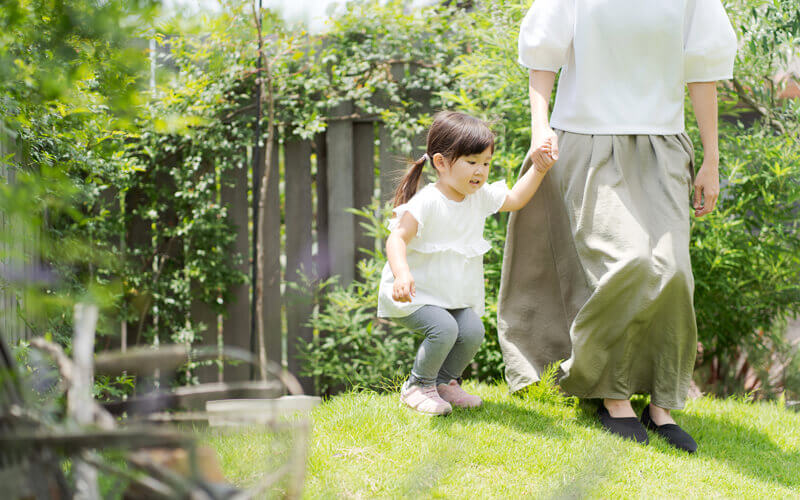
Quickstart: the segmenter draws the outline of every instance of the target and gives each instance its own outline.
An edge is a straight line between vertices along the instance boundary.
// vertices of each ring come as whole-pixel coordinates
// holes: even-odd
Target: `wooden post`
[[[355,277],[355,223],[354,216],[345,210],[354,207],[353,188],[354,171],[353,158],[353,124],[351,119],[336,119],[352,114],[353,107],[350,102],[340,104],[333,108],[326,136],[328,167],[328,188],[329,248],[331,259],[331,273],[340,277],[339,283],[343,286],[349,285]]]
[[[379,140],[380,144],[379,149],[379,174],[380,196],[382,206],[390,202],[393,198],[396,187],[404,172],[406,167],[403,162],[403,158],[399,153],[392,145],[390,132],[387,126],[380,122],[378,129]],[[393,63],[390,69],[393,80],[399,82],[404,78],[404,66],[400,63]]]
[[[37,248],[30,249],[31,228],[26,228],[15,214],[0,213],[0,230],[3,236],[0,240],[0,272],[9,276],[14,281],[23,283],[30,278]],[[13,286],[0,293],[0,325],[6,341],[11,345],[30,337],[30,332],[25,323],[19,320],[17,310],[25,305],[24,297],[19,301],[15,290],[18,286]],[[17,165],[21,164],[23,160],[14,143],[0,123],[0,173],[0,182],[11,185],[15,183]],[[13,155],[10,164],[3,161],[7,155]]]
[[[316,211],[314,219],[316,223],[315,229],[317,252],[314,258],[315,272],[318,282],[323,282],[331,276],[331,261],[329,249],[328,184],[328,166],[326,133],[320,133],[315,137],[314,146],[316,157],[316,170],[315,185],[317,197],[316,204]],[[316,306],[321,312],[326,306],[326,297],[323,292],[312,299],[316,302]],[[327,332],[317,331],[318,339],[324,338]]]
[[[205,324],[205,328],[200,334],[202,339],[194,344],[199,347],[215,349],[218,345],[218,338],[219,332],[217,319],[217,315],[211,306],[199,300],[194,300],[191,306],[190,315],[195,324]],[[197,376],[200,383],[221,382],[222,378],[221,371],[218,364],[214,363],[209,365],[200,366],[196,371]],[[190,286],[198,286],[195,282]]]
[[[392,201],[397,186],[405,171],[406,167],[400,154],[392,147],[390,133],[388,127],[383,124],[379,124],[379,178],[381,207]]]
[[[331,262],[330,258],[328,232],[329,234],[328,211],[328,191],[327,172],[328,168],[326,138],[324,132],[315,137],[314,145],[317,163],[316,177],[315,179],[317,199],[315,219],[316,227],[317,253],[315,257],[316,275],[319,280],[324,280],[330,277]]]
[[[191,303],[190,316],[195,325],[204,325],[204,329],[198,333],[201,338],[193,344],[206,349],[218,350],[219,340],[218,314],[211,304],[196,299]],[[194,371],[200,383],[222,382],[222,373],[220,365],[216,361],[209,364],[205,364]],[[218,177],[214,161],[205,156],[202,160],[202,166],[197,175],[201,176],[210,175],[216,181]],[[189,286],[196,290],[205,285],[192,279]],[[192,251],[187,244],[184,244],[184,252]],[[216,187],[216,182],[212,185]],[[187,275],[187,280],[191,279]]]
[[[221,185],[221,196],[222,204],[227,206],[228,219],[232,227],[236,228],[236,238],[232,251],[243,257],[238,269],[246,275],[249,271],[248,258],[250,249],[248,220],[247,179],[247,164],[245,163],[223,173]],[[231,291],[231,300],[226,306],[226,313],[223,318],[223,326],[222,331],[224,344],[240,348],[247,351],[251,349],[250,314],[250,297],[249,286],[246,282],[235,286]],[[250,379],[250,367],[244,364],[233,365],[227,364],[223,367],[223,377],[226,382],[243,381]],[[247,155],[242,153],[243,158]]]
[[[78,424],[85,426],[92,423],[92,410],[93,362],[95,331],[98,315],[98,309],[96,305],[82,304],[76,304],[74,314],[74,326],[73,351],[74,369],[73,378],[68,393],[68,411],[70,415]],[[76,494],[74,498],[79,499],[92,500],[100,498],[97,480],[97,470],[80,459],[76,458],[73,462]]]
[[[143,267],[152,251],[151,230],[150,226],[144,218],[138,213],[146,203],[146,195],[140,188],[133,188],[126,191],[124,200],[126,216],[129,220],[126,225],[126,229],[123,259],[134,259]],[[126,329],[127,340],[125,344],[128,347],[142,343],[141,332],[143,328],[140,324],[150,316],[150,298],[144,295],[130,297],[130,302],[124,306],[130,310],[133,319],[127,325]]]
[[[409,97],[416,102],[422,103],[420,111],[423,113],[431,113],[435,111],[430,104],[431,98],[431,92],[427,89],[411,89]],[[415,135],[412,145],[412,158],[416,160],[426,152],[427,146],[427,131],[423,131]],[[409,65],[409,72],[412,76],[420,69],[419,65],[413,63]]]
[[[285,299],[287,315],[287,361],[289,371],[299,379],[305,393],[314,393],[313,378],[299,375],[302,364],[298,354],[298,339],[311,343],[313,330],[306,325],[312,312],[312,290],[305,286],[309,281],[313,281],[312,258],[312,233],[311,163],[310,159],[312,146],[309,141],[291,140],[285,144],[286,262],[286,282]],[[300,286],[299,291],[288,285],[292,282]],[[300,272],[305,274],[306,279],[300,276]]]
[[[10,289],[5,291],[0,291],[0,326],[4,335],[6,336],[4,340],[12,346],[15,342],[15,337],[13,323],[12,319],[15,313],[15,309],[13,303],[13,293]],[[0,181],[6,184],[10,184],[11,180],[11,167],[5,163],[5,157],[12,151],[10,147],[10,141],[0,120]],[[0,242],[0,269],[5,273],[9,271],[9,260],[7,256],[9,249],[9,242],[5,241],[10,231],[10,218],[2,211],[0,211],[0,231],[4,238]]]
[[[375,192],[375,126],[373,122],[360,122],[354,124],[353,132],[354,168],[353,191],[354,207],[362,209],[370,205]],[[360,225],[358,218],[354,221],[355,227],[355,263],[368,257],[366,250],[374,251],[376,243],[374,238],[370,237]]]
[[[272,157],[272,165],[265,202],[266,212],[265,220],[260,220],[260,231],[264,231],[265,240],[264,257],[264,288],[263,292],[264,320],[264,338],[267,360],[280,366],[282,362],[282,338],[281,293],[280,289],[281,281],[280,245],[281,221],[279,189],[279,150],[277,141],[275,142]]]

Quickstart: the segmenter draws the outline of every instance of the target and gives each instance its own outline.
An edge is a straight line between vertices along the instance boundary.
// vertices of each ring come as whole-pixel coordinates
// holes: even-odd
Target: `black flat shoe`
[[[636,417],[620,417],[616,418],[612,417],[601,401],[598,411],[599,418],[603,427],[611,433],[627,439],[633,440],[639,443],[648,444],[649,440],[645,429]]]
[[[677,448],[692,453],[696,452],[697,444],[691,436],[676,424],[666,424],[659,426],[652,421],[648,405],[643,412],[641,418],[642,425],[661,436],[671,445]]]

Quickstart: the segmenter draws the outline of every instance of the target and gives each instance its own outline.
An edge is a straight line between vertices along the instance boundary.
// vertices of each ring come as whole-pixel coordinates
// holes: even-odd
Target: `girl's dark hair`
[[[410,165],[396,190],[393,202],[394,207],[406,203],[417,192],[421,179],[422,169],[428,159],[433,166],[433,156],[438,153],[443,155],[450,163],[460,157],[480,153],[489,148],[494,152],[494,135],[486,123],[478,119],[460,112],[444,111],[436,114],[427,135],[427,153]]]

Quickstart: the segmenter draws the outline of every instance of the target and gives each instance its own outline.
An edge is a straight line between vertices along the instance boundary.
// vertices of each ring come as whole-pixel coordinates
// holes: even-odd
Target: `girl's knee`
[[[461,337],[464,342],[474,344],[479,344],[483,341],[485,334],[484,324],[478,318],[476,321],[470,322],[462,327],[460,334]]]
[[[459,330],[457,322],[451,319],[450,321],[443,321],[431,326],[427,333],[428,338],[432,341],[439,343],[452,345],[457,341],[459,334]]]

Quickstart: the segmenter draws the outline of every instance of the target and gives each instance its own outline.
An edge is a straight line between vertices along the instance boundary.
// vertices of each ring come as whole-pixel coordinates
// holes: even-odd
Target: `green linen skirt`
[[[509,217],[498,302],[498,333],[506,367],[506,378],[512,393],[536,381],[547,366],[562,359],[561,388],[577,397],[625,399],[636,393],[649,393],[654,404],[671,410],[684,407],[696,355],[697,337],[693,298],[694,285],[689,252],[693,149],[688,135],[589,135],[558,131],[560,157],[529,204]],[[531,166],[527,161],[521,173]]]

